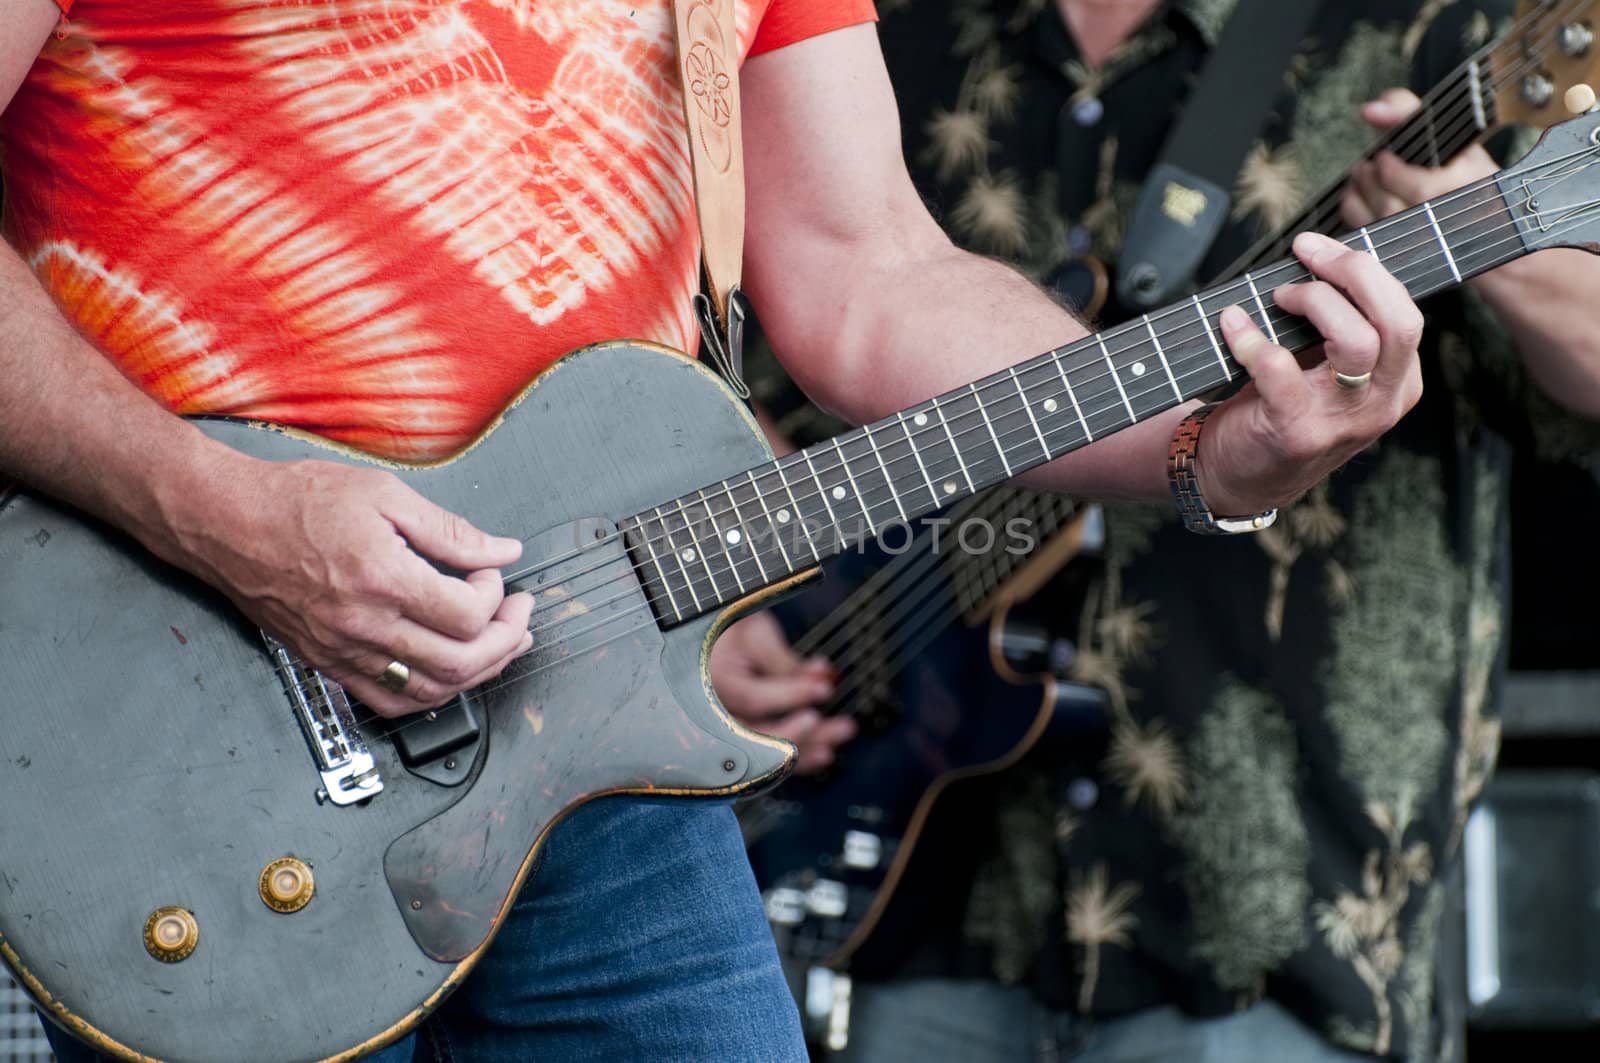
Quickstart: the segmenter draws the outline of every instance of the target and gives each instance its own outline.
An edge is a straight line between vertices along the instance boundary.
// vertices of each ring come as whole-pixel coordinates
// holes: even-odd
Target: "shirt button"
[[[1071,114],[1075,123],[1082,127],[1088,127],[1097,124],[1104,115],[1104,105],[1099,98],[1090,96],[1076,101],[1071,108]]]
[[[1070,782],[1067,789],[1067,799],[1072,808],[1081,811],[1085,811],[1094,807],[1098,798],[1098,787],[1093,779],[1086,777],[1081,777]]]

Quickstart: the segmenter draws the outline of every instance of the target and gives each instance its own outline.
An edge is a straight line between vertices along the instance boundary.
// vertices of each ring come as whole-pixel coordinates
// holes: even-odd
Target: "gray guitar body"
[[[495,930],[549,827],[578,802],[612,792],[711,797],[754,791],[783,777],[793,749],[737,726],[715,702],[703,666],[712,637],[740,608],[661,630],[614,532],[616,520],[771,458],[751,418],[711,373],[662,347],[616,342],[578,351],[541,376],[490,435],[441,466],[395,468],[413,488],[485,529],[531,540],[518,569],[543,566],[514,586],[535,592],[536,651],[464,701],[479,729],[470,742],[420,763],[404,763],[391,734],[355,709],[383,789],[360,801],[329,801],[309,739],[261,634],[210,588],[155,560],[126,538],[38,495],[18,493],[0,511],[0,954],[54,1018],[110,1055],[180,1061],[289,1061],[352,1058],[402,1036],[467,975]],[[367,460],[306,437],[236,421],[204,420],[205,431],[244,452],[268,459]],[[264,902],[263,869],[285,857],[311,870],[315,893],[297,912],[279,912]],[[160,959],[145,943],[146,920],[165,907],[190,913],[199,934],[187,959]]]

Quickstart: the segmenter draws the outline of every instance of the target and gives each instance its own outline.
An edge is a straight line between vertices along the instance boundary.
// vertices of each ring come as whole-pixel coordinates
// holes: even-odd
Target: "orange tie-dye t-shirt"
[[[691,350],[698,248],[670,0],[77,0],[0,121],[6,234],[71,319],[141,387],[179,413],[225,413],[302,427],[384,456],[421,461],[448,455],[470,441],[536,374],[569,349],[608,338],[644,338]],[[736,0],[739,43],[745,57],[873,17],[871,0]]]

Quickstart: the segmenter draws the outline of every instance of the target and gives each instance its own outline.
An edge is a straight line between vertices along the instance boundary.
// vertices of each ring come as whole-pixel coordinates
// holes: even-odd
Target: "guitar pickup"
[[[466,697],[458,696],[454,701],[442,707],[395,721],[391,726],[391,736],[405,766],[412,769],[430,763],[476,742],[481,737],[481,727]]]

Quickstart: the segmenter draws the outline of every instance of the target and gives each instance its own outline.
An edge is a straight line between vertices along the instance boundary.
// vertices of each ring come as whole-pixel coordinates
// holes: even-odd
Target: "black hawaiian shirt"
[[[1173,1003],[1195,1014],[1224,1014],[1270,995],[1340,1046],[1401,1058],[1431,1053],[1435,938],[1445,897],[1441,873],[1456,856],[1469,806],[1489,776],[1500,742],[1493,693],[1503,645],[1509,441],[1600,465],[1600,433],[1562,414],[1529,385],[1504,334],[1471,295],[1434,298],[1426,307],[1425,398],[1397,429],[1259,534],[1215,540],[1185,533],[1169,506],[1110,507],[1104,569],[1088,604],[1060,602],[1060,617],[1078,643],[1072,674],[1111,692],[1111,722],[1100,739],[1041,751],[1005,777],[993,835],[960,918],[932,929],[905,971],[987,975],[1033,987],[1050,1005],[1102,1016]],[[1160,7],[1097,71],[1084,64],[1052,0],[880,0],[881,36],[901,107],[906,153],[921,193],[963,246],[1012,261],[1047,286],[1086,253],[1113,263],[1139,188],[1236,0],[1175,0]],[[1491,38],[1510,14],[1510,0],[1347,0],[1322,3],[1233,187],[1233,213],[1199,273],[1203,281],[1290,219],[1374,141],[1356,106],[1395,84],[1425,90]],[[756,388],[802,441],[818,433],[770,374],[757,370]]]

